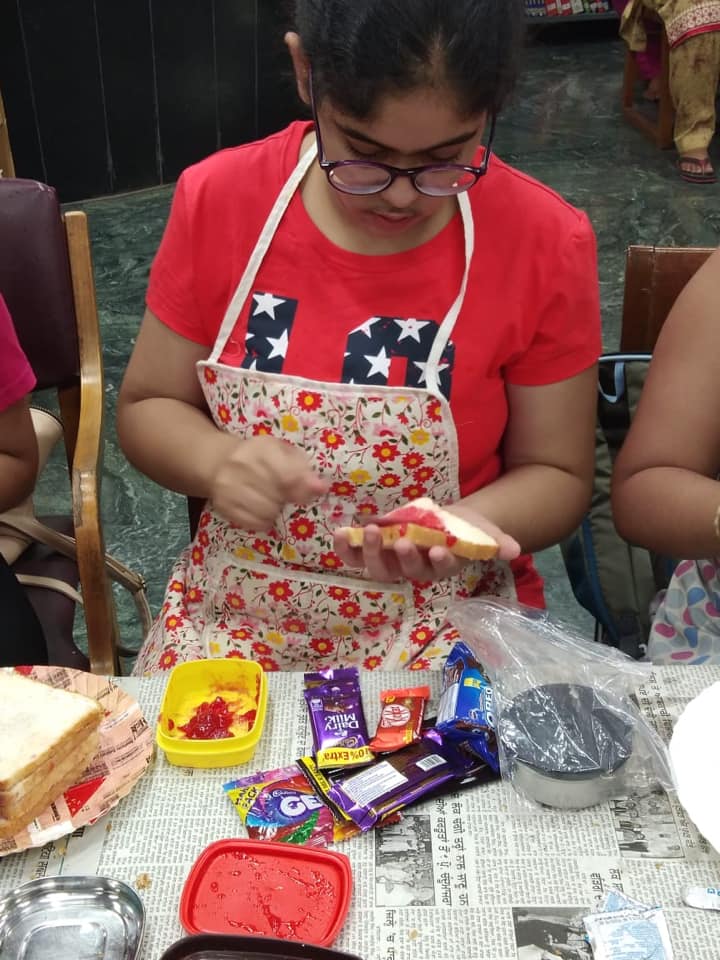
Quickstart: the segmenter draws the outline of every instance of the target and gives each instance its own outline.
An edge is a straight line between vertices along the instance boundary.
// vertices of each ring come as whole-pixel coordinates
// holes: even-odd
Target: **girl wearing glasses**
[[[508,166],[491,152],[495,119],[513,88],[524,25],[523,0],[296,0],[296,30],[286,36],[300,97],[314,114],[263,141],[220,152],[186,171],[178,184],[166,233],[152,268],[145,316],[118,402],[120,437],[130,461],[162,485],[206,501],[195,537],[173,569],[165,603],[136,663],[136,673],[168,668],[179,660],[213,656],[253,657],[269,670],[315,668],[340,664],[389,669],[440,666],[456,635],[445,619],[452,598],[488,593],[542,606],[544,593],[529,552],[555,543],[575,527],[587,506],[593,469],[595,362],[601,349],[594,237],[587,218],[548,189]],[[372,518],[423,495],[496,536],[501,550],[497,561],[465,564],[440,547],[422,551],[405,539],[384,550]],[[337,528],[368,521],[362,550],[352,549]]]

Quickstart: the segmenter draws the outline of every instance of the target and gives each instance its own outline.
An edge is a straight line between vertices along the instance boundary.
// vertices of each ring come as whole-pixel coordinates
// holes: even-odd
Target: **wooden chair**
[[[713,252],[714,248],[675,248],[648,246],[631,246],[627,249],[620,352],[652,352],[663,324],[681,291],[694,274]]]
[[[41,183],[21,179],[0,179],[0,289],[11,313],[18,337],[35,373],[39,390],[55,389],[62,422],[72,501],[72,516],[39,519],[60,532],[76,539],[77,559],[62,554],[62,549],[34,543],[12,567],[19,574],[57,578],[81,589],[88,637],[89,662],[73,643],[74,601],[55,590],[33,587],[26,589],[43,627],[48,645],[50,663],[67,665],[104,674],[118,674],[118,625],[106,559],[100,512],[100,480],[103,448],[102,433],[104,406],[103,367],[93,273],[86,217],[82,212],[61,213],[55,190]]]
[[[647,18],[659,21],[661,41],[661,66],[659,100],[657,104],[657,115],[654,122],[649,115],[648,107],[652,110],[652,105],[644,104],[644,108],[637,103],[639,73],[635,56],[629,49],[626,51],[622,95],[622,105],[624,118],[638,129],[660,149],[668,149],[673,146],[673,134],[675,113],[669,86],[669,47],[665,30],[660,18],[648,11]]]
[[[0,177],[15,177],[15,171],[12,153],[10,143],[8,127],[1,92],[0,94]]]

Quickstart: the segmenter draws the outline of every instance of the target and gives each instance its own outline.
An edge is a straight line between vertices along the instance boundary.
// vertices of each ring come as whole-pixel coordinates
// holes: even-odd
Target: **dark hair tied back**
[[[525,0],[295,0],[295,26],[312,66],[316,98],[329,97],[337,108],[360,119],[370,116],[379,98],[388,93],[403,93],[423,86],[448,87],[456,97],[459,110],[469,117],[487,110],[497,113],[513,89],[516,80],[525,26]]]

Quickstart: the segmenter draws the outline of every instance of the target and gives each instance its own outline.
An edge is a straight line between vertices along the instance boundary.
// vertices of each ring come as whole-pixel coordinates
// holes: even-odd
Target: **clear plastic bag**
[[[674,790],[674,780],[668,752],[660,736],[639,711],[630,694],[647,679],[653,667],[633,660],[614,648],[586,640],[565,625],[553,621],[546,612],[506,601],[485,598],[457,602],[451,607],[449,618],[485,669],[493,687],[501,776],[511,783],[525,811],[549,808],[579,809],[620,796],[644,794],[658,788]]]

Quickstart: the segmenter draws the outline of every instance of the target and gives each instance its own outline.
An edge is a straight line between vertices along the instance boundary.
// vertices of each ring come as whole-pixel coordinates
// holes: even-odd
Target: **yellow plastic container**
[[[177,664],[170,674],[161,707],[156,730],[156,742],[164,752],[169,762],[175,765],[200,768],[226,767],[245,763],[252,758],[263,730],[267,708],[267,678],[261,667],[253,661],[230,658],[226,659],[208,659]],[[232,697],[244,692],[255,700],[256,716],[248,732],[220,739],[189,739],[175,732],[201,703],[214,700],[218,696]]]

